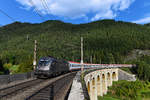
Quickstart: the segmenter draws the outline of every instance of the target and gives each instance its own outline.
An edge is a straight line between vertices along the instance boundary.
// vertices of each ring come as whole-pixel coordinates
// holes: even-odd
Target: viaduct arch
[[[103,69],[94,71],[85,75],[84,79],[86,84],[87,90],[88,88],[88,93],[90,97],[90,100],[97,100],[98,95],[99,96],[102,96],[107,93],[108,87],[111,86],[112,86],[112,81],[118,81],[118,68],[114,68],[110,69]]]

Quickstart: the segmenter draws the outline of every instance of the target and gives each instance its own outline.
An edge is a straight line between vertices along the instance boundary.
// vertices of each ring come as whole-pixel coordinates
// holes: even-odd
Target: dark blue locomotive
[[[50,77],[59,75],[63,73],[69,72],[70,67],[69,69],[69,63],[67,61],[63,60],[59,60],[55,58],[51,57],[43,57],[40,59],[35,71],[34,72],[35,75],[37,75],[37,77]]]

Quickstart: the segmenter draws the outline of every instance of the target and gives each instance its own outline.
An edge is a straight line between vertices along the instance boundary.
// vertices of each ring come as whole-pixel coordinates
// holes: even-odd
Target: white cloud
[[[134,0],[122,0],[120,3],[121,7],[120,5],[119,10],[122,10],[127,9]]]
[[[102,19],[106,18],[111,19],[115,17],[116,17],[116,13],[115,15],[111,10],[108,10],[108,11],[104,13],[104,12],[97,13],[91,20],[92,21],[99,20],[101,18]]]
[[[150,16],[148,17],[146,17],[135,21],[131,21],[134,23],[141,24],[150,23]]]
[[[44,0],[47,1],[47,4],[50,11],[48,12],[43,6],[41,0],[32,0],[38,10],[39,10],[44,14],[50,14],[54,15],[73,19],[78,18],[84,18],[89,19],[89,18],[88,14],[92,13],[92,17],[91,19],[92,21],[104,18],[114,18],[116,15],[117,11],[122,11],[128,8],[134,1],[135,0]],[[30,0],[15,0],[24,6],[26,8],[30,8],[35,7],[28,1],[32,1]]]

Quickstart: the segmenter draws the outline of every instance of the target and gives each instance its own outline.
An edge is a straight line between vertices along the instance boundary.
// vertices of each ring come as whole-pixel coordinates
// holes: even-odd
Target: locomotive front
[[[51,58],[47,57],[43,58],[40,59],[38,64],[35,70],[34,74],[40,77],[40,76],[44,76],[47,77],[51,76],[52,73],[50,71],[52,60]]]

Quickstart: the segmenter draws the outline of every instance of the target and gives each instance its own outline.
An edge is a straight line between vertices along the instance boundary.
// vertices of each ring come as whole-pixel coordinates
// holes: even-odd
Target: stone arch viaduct
[[[110,68],[108,69],[101,69],[94,71],[93,71],[89,73],[84,76],[85,83],[87,88],[90,99],[91,100],[97,100],[98,95],[99,96],[102,96],[107,93],[108,87],[111,86],[112,86],[112,82],[114,81],[118,81],[119,75],[119,73],[125,73],[123,72],[118,72],[121,71],[120,69],[116,68]],[[135,76],[134,75],[130,75],[130,76],[135,78]],[[124,77],[125,75],[120,76],[122,77],[122,76]],[[127,75],[129,74],[127,73],[126,73]]]

